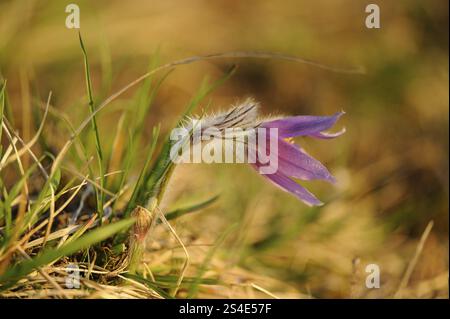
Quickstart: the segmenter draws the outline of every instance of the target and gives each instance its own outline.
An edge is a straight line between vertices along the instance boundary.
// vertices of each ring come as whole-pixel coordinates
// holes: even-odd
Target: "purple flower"
[[[333,126],[344,112],[340,112],[330,116],[296,116],[267,121],[262,122],[259,127],[266,128],[278,128],[278,168],[276,172],[272,174],[265,174],[264,176],[277,186],[282,189],[296,196],[302,201],[310,206],[316,206],[324,204],[311,193],[292,179],[290,178],[295,178],[303,180],[312,180],[319,179],[334,183],[335,179],[324,165],[309,155],[301,148],[286,141],[286,139],[298,136],[308,136],[323,139],[328,139],[337,137],[345,133],[345,128],[336,133],[329,133],[324,131]],[[251,166],[257,169],[262,166],[257,157],[256,163]],[[268,139],[275,138],[269,133]],[[267,141],[266,148],[270,145]]]
[[[208,134],[207,143],[218,146],[217,150],[225,149],[234,152],[240,163],[245,162],[244,157],[237,149],[238,144],[248,151],[247,162],[261,174],[267,178],[278,187],[296,196],[307,205],[316,206],[323,204],[311,193],[292,179],[309,180],[324,180],[334,184],[335,179],[324,165],[309,155],[301,148],[287,141],[295,136],[308,136],[321,139],[328,139],[338,137],[344,133],[345,129],[335,133],[325,132],[332,127],[345,112],[340,112],[330,116],[296,116],[276,119],[272,118],[258,119],[258,110],[259,104],[250,98],[233,107],[228,111],[198,119],[196,123],[186,123],[184,137],[181,141],[181,145],[187,141],[194,141],[194,145],[199,145],[192,136],[200,136],[214,128],[214,134]],[[235,130],[245,132],[242,136],[247,136],[248,140],[236,140],[236,146],[223,146],[223,142],[234,139],[226,134],[227,130]],[[271,165],[273,157],[277,165]],[[218,159],[222,158],[221,151],[219,153]],[[214,163],[214,159],[207,161]],[[173,153],[178,154],[178,149]]]

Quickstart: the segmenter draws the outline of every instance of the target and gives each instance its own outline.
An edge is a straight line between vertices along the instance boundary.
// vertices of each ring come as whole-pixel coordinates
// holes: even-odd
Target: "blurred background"
[[[77,31],[65,28],[66,4],[77,3],[81,11],[81,32],[89,55],[96,102],[101,101],[147,71],[151,56],[158,51],[161,64],[189,56],[229,51],[266,51],[293,55],[338,67],[365,67],[365,75],[336,73],[306,65],[277,60],[223,59],[179,66],[163,83],[145,124],[149,139],[153,125],[161,122],[163,133],[170,130],[205,78],[218,79],[233,63],[238,66],[234,75],[208,97],[212,110],[220,110],[250,95],[262,103],[262,114],[311,115],[329,115],[341,110],[347,111],[335,128],[347,127],[347,133],[336,140],[297,139],[311,155],[325,163],[338,180],[336,186],[321,182],[302,182],[327,204],[319,208],[310,208],[271,185],[246,165],[184,165],[177,168],[162,208],[175,208],[220,194],[220,199],[210,208],[177,220],[173,226],[189,250],[193,263],[201,264],[213,253],[204,276],[219,276],[225,285],[201,287],[199,297],[267,297],[267,293],[283,298],[389,298],[396,295],[426,227],[433,220],[433,226],[401,296],[423,298],[448,297],[448,122],[449,111],[448,1],[325,1],[199,1],[62,1],[0,0],[0,78],[8,80],[8,92],[16,126],[20,129],[23,118],[21,80],[25,76],[30,82],[33,104],[38,108],[52,90],[52,105],[65,114],[75,128],[87,115],[83,62]],[[97,119],[102,137],[111,144],[122,108],[129,106],[133,88],[105,109]],[[48,144],[57,151],[69,137],[53,118],[45,128]],[[381,10],[381,29],[367,29],[365,8],[368,3],[377,3]],[[381,272],[381,288],[366,289],[367,264],[378,264]],[[149,251],[148,260],[155,263],[174,262],[172,255]],[[218,246],[217,239],[233,225],[237,225]],[[169,235],[160,229],[156,242]]]

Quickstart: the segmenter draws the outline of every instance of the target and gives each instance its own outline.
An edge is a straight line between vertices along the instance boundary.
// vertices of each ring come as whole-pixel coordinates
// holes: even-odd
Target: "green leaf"
[[[216,195],[211,198],[203,202],[190,206],[187,207],[174,210],[166,214],[166,216],[165,216],[167,220],[172,220],[187,214],[195,212],[204,208],[210,205],[216,201],[219,197],[219,195]]]

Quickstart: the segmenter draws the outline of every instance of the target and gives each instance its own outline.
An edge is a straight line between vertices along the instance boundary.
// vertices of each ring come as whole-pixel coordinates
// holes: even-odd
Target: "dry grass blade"
[[[22,148],[18,150],[19,151],[11,156],[12,157],[5,158],[5,163],[4,165],[0,164],[0,170],[13,161],[10,161],[13,157],[15,161],[19,157],[15,154],[19,154],[19,156],[22,156],[26,151],[30,155],[40,170],[40,171],[45,178],[48,179],[48,175],[46,171],[42,165],[40,161],[31,149],[29,143],[25,143],[23,139],[15,132],[14,131],[10,123],[5,118],[3,125],[6,125],[11,132],[14,136],[13,142],[14,140],[19,141],[21,145],[22,143]]]
[[[48,236],[47,241],[49,241],[64,237],[71,234],[81,227],[80,225],[73,225],[62,229],[56,230],[58,231],[53,232]],[[24,249],[29,249],[35,247],[44,243],[44,237],[41,237],[29,242],[24,245]]]
[[[41,134],[45,124],[47,117],[49,109],[49,107],[52,95],[52,92],[50,92],[47,99],[45,106],[43,118],[38,129],[36,133],[31,140],[24,145],[22,149],[21,149],[10,157],[5,160],[4,162],[0,163],[0,171],[6,166],[11,163],[15,161],[17,157],[19,157],[26,153],[31,151],[31,147],[38,141],[39,137]]]
[[[418,244],[414,255],[409,264],[401,281],[397,291],[394,295],[394,298],[400,298],[402,293],[402,290],[406,288],[409,282],[409,280],[413,272],[421,253],[423,249],[427,239],[433,227],[433,221],[430,221],[420,239],[419,244]]]
[[[266,289],[265,289],[254,283],[249,284],[255,289],[262,292],[275,299],[281,299],[278,297],[277,296]]]
[[[176,232],[170,224],[165,217],[163,213],[158,206],[156,206],[156,210],[158,211],[160,219],[162,220],[163,224],[167,227],[178,243],[179,243],[183,250],[186,258],[180,273],[179,277],[176,283],[176,286],[173,292],[173,296],[175,296],[182,282],[190,262],[190,258],[189,253],[186,247]]]
[[[36,270],[53,286],[54,286],[59,293],[66,298],[69,298],[64,289],[50,276],[40,267]],[[19,246],[18,250],[26,259],[31,260],[30,256],[21,248]]]

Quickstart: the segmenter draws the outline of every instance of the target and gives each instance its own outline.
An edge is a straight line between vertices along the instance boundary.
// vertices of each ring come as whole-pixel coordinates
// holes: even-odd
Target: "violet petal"
[[[339,112],[331,116],[296,116],[279,119],[262,123],[261,127],[272,128],[278,128],[278,132],[279,136],[283,138],[307,135],[312,135],[317,134],[332,127],[337,121],[345,112]]]
[[[310,180],[319,179],[326,180],[332,183],[336,183],[336,180],[324,165],[320,162],[306,153],[306,152],[297,146],[289,143],[279,138],[278,145],[278,171],[285,175],[305,180]]]
[[[297,197],[303,202],[309,206],[320,206],[324,204],[319,200],[311,193],[303,187],[291,179],[280,173],[275,174],[267,174],[263,176],[267,178],[278,187],[287,192],[291,193]]]

